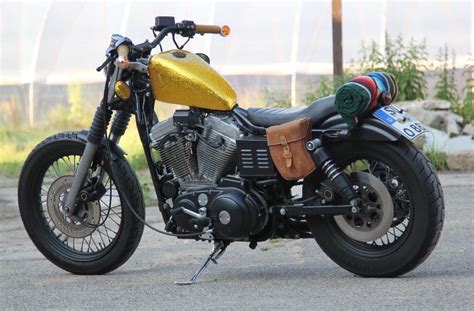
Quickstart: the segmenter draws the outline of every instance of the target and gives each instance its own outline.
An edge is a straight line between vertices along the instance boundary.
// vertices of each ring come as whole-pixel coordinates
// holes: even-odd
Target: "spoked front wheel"
[[[444,205],[442,189],[432,165],[414,145],[405,141],[391,143],[373,142],[345,142],[330,147],[331,153],[339,165],[349,176],[355,189],[359,194],[366,207],[366,212],[353,215],[312,217],[308,222],[310,228],[323,251],[340,266],[358,275],[370,277],[387,277],[401,275],[415,268],[427,258],[434,248],[439,238],[444,218]],[[305,196],[309,198],[326,186],[326,182],[318,183],[320,176],[318,172],[305,180],[303,190]]]
[[[21,172],[18,191],[20,212],[25,227],[30,237],[39,250],[52,262],[65,270],[78,274],[102,274],[114,270],[125,262],[132,255],[139,243],[143,230],[143,225],[124,204],[117,190],[117,182],[122,184],[128,199],[137,213],[144,218],[144,204],[138,180],[125,159],[118,157],[115,161],[116,175],[120,180],[112,178],[110,163],[104,162],[103,166],[97,165],[89,170],[85,187],[94,186],[87,191],[94,198],[86,200],[75,208],[74,216],[68,217],[64,210],[65,202],[85,146],[85,143],[78,138],[76,133],[69,132],[55,135],[46,139],[35,148],[26,160]]]

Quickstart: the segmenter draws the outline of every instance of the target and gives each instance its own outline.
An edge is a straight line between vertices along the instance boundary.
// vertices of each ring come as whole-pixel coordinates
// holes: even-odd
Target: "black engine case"
[[[198,190],[181,194],[175,200],[173,210],[179,211],[181,207],[199,214],[199,209],[204,207],[207,211],[207,215],[211,220],[211,227],[214,228],[214,236],[216,239],[231,240],[248,240],[248,238],[262,230],[267,222],[268,218],[266,203],[262,197],[258,194],[253,192],[247,192],[238,188],[218,187],[213,189]],[[179,231],[197,232],[203,229],[195,227],[195,218],[183,212],[174,213],[175,224],[182,229]]]

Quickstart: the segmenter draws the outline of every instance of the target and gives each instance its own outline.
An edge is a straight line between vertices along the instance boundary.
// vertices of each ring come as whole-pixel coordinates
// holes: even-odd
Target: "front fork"
[[[88,133],[86,146],[80,161],[65,203],[64,212],[67,216],[71,217],[74,213],[78,196],[80,191],[83,186],[91,166],[93,162],[110,121],[113,112],[107,109],[105,112],[105,116],[102,106],[97,108],[90,130]],[[114,143],[118,143],[128,126],[131,116],[132,115],[128,112],[121,111],[116,113],[112,126],[110,140]]]

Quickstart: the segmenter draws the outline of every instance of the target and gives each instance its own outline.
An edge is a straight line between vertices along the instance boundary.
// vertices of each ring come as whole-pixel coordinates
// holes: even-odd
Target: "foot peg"
[[[211,261],[215,264],[217,264],[217,259],[218,259],[222,256],[225,251],[228,244],[223,242],[224,241],[216,241],[215,243],[214,241],[214,246],[211,252],[204,262],[203,263],[196,271],[190,280],[190,281],[179,282],[175,282],[175,284],[180,285],[191,285],[196,283],[198,278],[207,267],[208,265]]]

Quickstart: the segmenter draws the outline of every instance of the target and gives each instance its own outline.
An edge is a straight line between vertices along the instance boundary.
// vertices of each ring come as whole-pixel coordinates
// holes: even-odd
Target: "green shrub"
[[[374,41],[367,44],[362,41],[362,47],[360,51],[359,65],[357,69],[353,60],[342,76],[334,77],[322,77],[318,86],[308,85],[304,101],[306,105],[319,98],[330,95],[335,93],[338,87],[355,76],[359,75],[372,71],[382,71],[390,73],[396,77],[399,87],[399,93],[396,100],[402,101],[405,100],[424,99],[426,95],[427,83],[424,71],[427,69],[426,65],[428,55],[426,51],[426,41],[417,42],[412,38],[407,44],[400,34],[395,41],[386,33],[384,50]]]
[[[426,50],[426,41],[417,42],[412,38],[407,45],[400,34],[394,42],[387,33],[385,39],[385,57],[378,44],[373,41],[367,46],[363,41],[361,51],[360,66],[359,73],[365,73],[371,71],[384,71],[392,74],[396,77],[399,87],[399,92],[397,100],[401,101],[405,100],[424,99],[426,95],[427,82],[425,77],[424,70],[427,70],[426,65],[428,54]]]
[[[464,98],[463,102],[458,104],[454,105],[453,110],[456,113],[460,115],[464,118],[464,123],[468,123],[474,120],[474,57],[472,54],[468,63],[465,67],[463,72],[463,76],[465,79],[465,85],[462,90],[464,94]]]
[[[455,58],[454,49],[452,52],[452,61],[451,68],[449,68],[449,61],[448,48],[445,44],[444,48],[440,48],[437,60],[439,64],[435,69],[438,80],[435,86],[436,91],[435,98],[446,100],[454,105],[458,104],[459,98],[455,81]]]
[[[378,71],[385,70],[385,60],[380,47],[374,40],[367,45],[363,40],[362,44],[360,52],[359,50],[360,58],[360,67],[359,71],[362,72]]]
[[[9,99],[4,101],[0,102],[0,124],[3,126],[9,126],[13,128],[17,128],[17,127],[21,126],[22,118],[22,112],[20,108],[18,95],[11,95]]]
[[[334,89],[332,81],[328,77],[324,76],[321,76],[317,89],[313,83],[307,83],[307,89],[305,93],[304,101],[305,105],[308,105],[320,98],[321,98],[334,94]]]
[[[91,106],[84,103],[83,97],[82,86],[77,84],[70,84],[68,87],[68,104],[67,106],[60,104],[56,105],[49,113],[48,116],[51,124],[54,128],[70,130],[88,128],[90,125],[94,115],[94,110]]]
[[[304,105],[308,105],[316,100],[327,96],[334,95],[337,89],[343,84],[352,79],[355,75],[352,70],[353,66],[354,65],[350,65],[348,69],[344,71],[343,75],[334,77],[321,76],[319,83],[317,87],[312,83],[308,82],[304,100]]]
[[[291,106],[291,100],[290,96],[278,94],[266,88],[265,87],[264,94],[265,101],[268,107],[281,108],[290,108]]]

